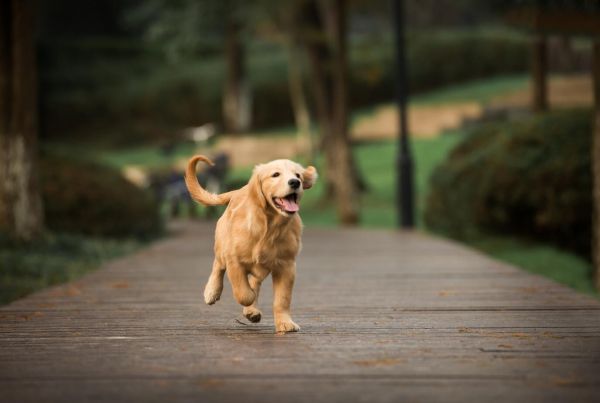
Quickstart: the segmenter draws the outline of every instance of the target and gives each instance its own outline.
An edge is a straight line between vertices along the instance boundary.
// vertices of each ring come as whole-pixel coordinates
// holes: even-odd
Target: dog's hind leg
[[[236,261],[227,261],[227,274],[232,286],[234,297],[238,303],[244,306],[249,306],[256,300],[256,294],[250,286],[248,279],[248,272],[243,265]]]
[[[256,296],[254,302],[249,306],[245,306],[243,309],[243,315],[250,321],[256,323],[261,320],[262,314],[258,307],[258,301],[261,284],[266,277],[269,273],[269,271],[265,269],[261,268],[255,268],[252,272],[249,277],[249,283]]]
[[[205,303],[209,305],[213,304],[220,299],[221,294],[223,289],[223,279],[225,272],[225,267],[216,257],[213,263],[212,271],[204,290],[204,295]]]

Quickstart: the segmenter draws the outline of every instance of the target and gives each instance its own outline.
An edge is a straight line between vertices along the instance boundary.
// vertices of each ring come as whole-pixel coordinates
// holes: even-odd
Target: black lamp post
[[[397,174],[396,200],[399,219],[399,224],[402,228],[409,229],[414,227],[414,205],[413,164],[408,133],[406,105],[408,89],[406,75],[404,20],[404,4],[403,0],[392,0],[392,4],[394,21],[396,59],[396,96],[398,107],[400,130],[398,142],[398,153],[396,162]]]

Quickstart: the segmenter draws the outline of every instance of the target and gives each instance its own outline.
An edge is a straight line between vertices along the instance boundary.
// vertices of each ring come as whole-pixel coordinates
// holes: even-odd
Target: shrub
[[[161,223],[158,204],[149,193],[136,187],[127,181],[117,172],[105,167],[85,162],[67,160],[54,157],[44,157],[41,163],[41,180],[47,226],[54,231],[111,237],[128,237],[132,236],[143,239],[148,239],[160,233]]]
[[[434,230],[457,238],[468,238],[481,231],[491,231],[522,235],[551,242],[589,257],[590,249],[592,201],[590,159],[591,133],[591,114],[586,111],[562,111],[529,118],[516,122],[490,124],[473,132],[449,154],[448,159],[434,171],[430,180],[430,192],[427,199],[425,215],[426,226]]]

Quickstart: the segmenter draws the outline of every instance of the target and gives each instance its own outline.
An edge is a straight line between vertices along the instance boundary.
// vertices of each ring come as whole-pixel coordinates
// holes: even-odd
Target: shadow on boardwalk
[[[135,255],[110,264],[75,283],[52,288],[0,309],[0,401],[170,401],[174,400],[268,402],[401,401],[600,401],[600,302],[542,278],[525,273],[454,244],[420,234],[354,230],[306,230],[293,303],[294,319],[303,327],[300,333],[281,336],[273,334],[269,279],[260,298],[265,321],[257,325],[239,323],[241,309],[234,302],[228,285],[218,305],[208,307],[202,303],[202,288],[210,270],[212,258],[212,225],[181,223],[173,236]]]

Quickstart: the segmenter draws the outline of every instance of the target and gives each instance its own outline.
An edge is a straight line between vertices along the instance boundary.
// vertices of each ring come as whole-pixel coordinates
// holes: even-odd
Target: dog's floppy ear
[[[254,169],[251,177],[248,183],[249,191],[249,196],[257,206],[259,206],[263,208],[266,207],[266,200],[264,194],[262,190],[262,185],[259,173],[261,169],[262,165],[257,165]]]
[[[312,166],[308,166],[303,172],[302,174],[303,184],[303,188],[305,189],[309,189],[315,184],[318,177],[318,174],[316,168]]]

